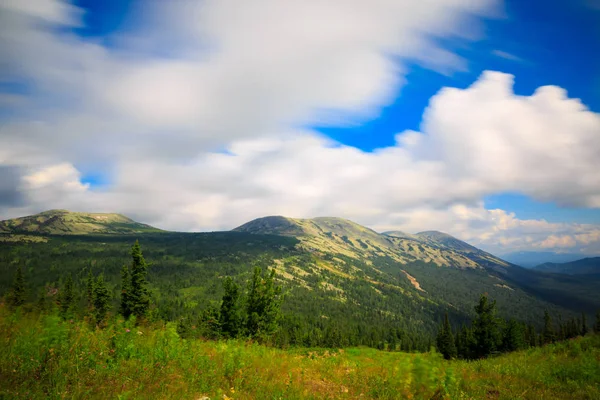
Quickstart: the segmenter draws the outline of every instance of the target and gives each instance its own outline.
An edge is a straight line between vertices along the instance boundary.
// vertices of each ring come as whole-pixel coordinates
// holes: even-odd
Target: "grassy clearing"
[[[239,341],[216,342],[180,339],[171,324],[139,328],[117,320],[104,330],[92,329],[86,321],[64,322],[52,315],[23,315],[9,313],[0,305],[0,398],[92,398],[145,399],[162,398],[189,399],[289,399],[365,398],[394,399],[400,398],[434,399],[600,399],[600,337],[594,336],[476,362],[445,361],[436,353],[418,354],[392,353],[363,348],[351,348],[342,350],[298,349],[281,350]]]

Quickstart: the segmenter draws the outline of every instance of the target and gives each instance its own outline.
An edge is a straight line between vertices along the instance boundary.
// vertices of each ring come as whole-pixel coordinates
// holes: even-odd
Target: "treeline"
[[[15,252],[4,251],[0,264],[17,266],[17,274],[20,278],[20,303],[47,312],[56,309],[64,319],[87,318],[101,326],[114,315],[149,321],[176,321],[181,337],[219,338],[255,336],[250,309],[255,307],[247,301],[253,298],[247,285],[255,280],[249,264],[268,272],[276,259],[290,256],[289,250],[280,250],[285,242],[255,248],[235,241],[236,235],[225,235],[221,243],[220,237],[202,235],[195,241],[174,241],[167,253],[162,242],[170,239],[148,238],[150,246],[144,250],[151,255],[152,264],[144,262],[138,244],[129,253],[130,265],[121,268],[126,259],[115,245],[122,246],[123,237],[117,243],[92,241],[59,241],[55,244],[41,243],[36,252],[26,246],[13,246]],[[435,312],[430,303],[416,302],[396,291],[382,286],[380,295],[366,282],[360,280],[336,281],[335,275],[323,271],[306,277],[310,289],[272,279],[283,285],[277,293],[280,309],[275,329],[269,335],[269,342],[279,347],[297,346],[326,347],[365,346],[405,351],[428,351],[433,344],[435,324],[422,318]],[[341,288],[351,297],[361,299],[361,304],[347,303],[335,300],[319,284],[325,280]],[[296,265],[311,272],[314,261],[312,255],[291,253]],[[227,315],[228,303],[238,291],[238,296],[233,309],[240,312],[231,329]],[[171,253],[187,255],[188,259],[171,259]],[[201,268],[192,264],[193,259],[202,259]],[[403,315],[396,315],[396,310],[389,308],[393,302]],[[283,253],[267,253],[270,246]],[[12,281],[5,267],[6,282]],[[137,307],[128,303],[137,298]],[[270,271],[262,279],[269,282]],[[243,247],[245,252],[232,252]],[[7,291],[14,292],[14,287],[7,287]],[[286,302],[281,302],[285,290]],[[136,314],[135,307],[144,311]],[[227,248],[227,240],[234,243]],[[142,275],[144,284],[138,282]],[[260,327],[262,337],[265,329]],[[211,241],[203,244],[208,237]]]
[[[559,316],[558,324],[553,324],[549,313],[545,311],[542,331],[537,333],[533,325],[520,322],[513,319],[506,320],[497,316],[496,300],[490,300],[487,295],[481,295],[479,302],[475,307],[476,317],[469,326],[464,325],[458,329],[452,329],[447,313],[436,337],[436,345],[439,352],[447,359],[478,359],[501,353],[514,351],[547,344],[586,335],[589,331],[585,313],[582,313],[581,319],[575,317],[563,322]],[[600,311],[598,311],[593,329],[595,333],[600,333]]]
[[[129,264],[120,268],[127,259],[109,242],[59,242],[55,245],[41,244],[37,252],[28,247],[14,247],[15,252],[1,251],[4,271],[16,264],[17,269],[6,300],[11,306],[57,313],[64,319],[87,318],[102,329],[117,315],[137,323],[165,321],[176,321],[178,334],[185,338],[255,338],[277,346],[330,347],[366,346],[391,351],[428,351],[436,343],[442,350],[443,344],[453,342],[455,350],[449,350],[449,356],[470,359],[563,339],[581,333],[582,322],[574,320],[565,321],[537,333],[534,327],[512,320],[506,321],[495,316],[496,302],[479,303],[478,317],[472,322],[458,313],[449,316],[456,326],[463,323],[460,329],[453,329],[448,321],[442,342],[434,319],[440,310],[432,303],[403,295],[394,285],[403,283],[392,276],[381,276],[369,267],[353,262],[382,283],[375,289],[362,279],[344,280],[326,271],[315,271],[313,256],[281,250],[284,242],[267,242],[263,247],[249,246],[247,240],[235,242],[236,235],[211,236],[199,235],[188,242],[174,238],[160,239],[174,241],[167,253],[161,241],[149,242],[152,265],[146,263],[138,242],[129,250]],[[306,287],[278,281],[271,266],[285,256],[300,268],[312,273],[305,277]],[[340,289],[347,300],[322,288],[324,282]],[[186,259],[172,258],[172,251],[190,258]],[[42,268],[42,259],[48,259],[51,267]],[[393,271],[394,264],[378,266]],[[21,269],[29,263],[37,266]],[[243,247],[244,251],[229,252]],[[359,299],[359,303],[348,299]]]
[[[282,287],[275,285],[275,270],[263,274],[261,267],[255,267],[252,278],[248,283],[246,292],[242,293],[241,287],[228,276],[224,281],[224,294],[219,308],[208,306],[195,325],[188,316],[179,318],[177,330],[181,337],[202,337],[211,339],[248,337],[267,341],[278,331],[282,298]],[[71,275],[67,275],[61,286],[50,293],[42,292],[35,306],[39,311],[56,311],[65,320],[81,316],[88,317],[98,328],[104,328],[110,317],[112,297],[102,274],[94,277],[90,271],[85,286],[85,307],[78,309],[78,296]],[[160,312],[152,302],[148,288],[147,273],[148,266],[144,258],[138,240],[131,249],[132,262],[130,266],[124,265],[121,272],[121,285],[118,298],[119,304],[118,313],[126,320],[132,319],[137,324],[160,319]],[[20,265],[16,271],[12,287],[5,299],[13,309],[26,305],[27,293],[25,279]],[[48,302],[50,296],[54,301]]]

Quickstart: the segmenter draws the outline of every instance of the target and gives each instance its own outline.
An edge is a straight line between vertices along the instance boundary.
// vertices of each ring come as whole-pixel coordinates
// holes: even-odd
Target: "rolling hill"
[[[160,232],[160,230],[151,226],[137,222],[129,218],[119,214],[105,213],[91,213],[73,212],[65,210],[50,210],[37,214],[8,220],[0,221],[0,233],[25,234],[70,235],[103,234],[118,234],[152,232]]]
[[[544,272],[572,275],[600,274],[600,257],[589,257],[574,261],[562,263],[545,263],[534,267],[534,270]]]

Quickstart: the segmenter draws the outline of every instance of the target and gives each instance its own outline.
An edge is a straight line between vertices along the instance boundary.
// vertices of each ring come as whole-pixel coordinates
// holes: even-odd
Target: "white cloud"
[[[506,59],[512,61],[520,62],[523,61],[521,58],[515,55],[501,50],[496,49],[492,51],[492,54],[498,57]]]
[[[0,27],[0,51],[10,56],[0,69],[3,78],[25,80],[33,93],[17,117],[0,125],[0,163],[22,170],[21,191],[28,202],[17,208],[0,209],[6,217],[52,208],[120,212],[166,229],[191,230],[229,229],[254,217],[277,214],[300,217],[330,215],[346,217],[380,230],[400,228],[411,232],[428,229],[441,229],[489,249],[551,248],[572,247],[600,252],[598,226],[524,221],[501,210],[486,210],[480,201],[486,195],[507,191],[523,193],[539,200],[584,207],[600,207],[600,118],[556,86],[541,87],[531,96],[514,96],[511,76],[487,71],[468,89],[443,89],[429,102],[420,132],[399,133],[396,145],[370,153],[337,144],[309,130],[296,128],[314,123],[354,123],[375,114],[401,88],[408,59],[445,73],[466,68],[466,61],[436,45],[431,38],[440,35],[472,39],[476,32],[462,29],[476,22],[473,15],[490,15],[495,2],[465,0],[285,2],[261,1],[156,2],[131,31],[116,36],[122,48],[106,48],[51,28],[79,23],[78,11],[57,0],[38,0],[41,8],[29,9],[4,1]],[[81,183],[81,170],[101,167],[111,175],[111,186],[95,190]]]

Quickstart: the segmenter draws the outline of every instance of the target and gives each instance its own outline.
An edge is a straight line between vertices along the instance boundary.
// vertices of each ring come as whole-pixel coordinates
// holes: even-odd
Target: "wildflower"
[[[231,386],[230,390],[233,395],[235,392],[234,388],[232,387]]]
[[[130,332],[130,329],[128,329],[124,330],[128,333]]]
[[[142,335],[144,333],[140,331],[137,332],[138,335]]]

